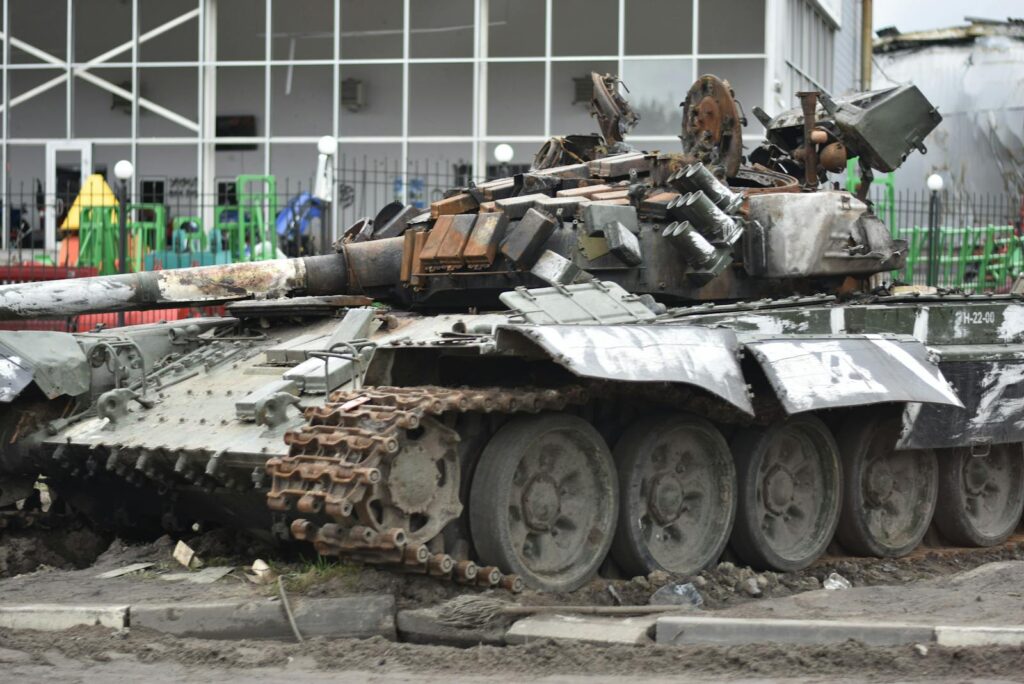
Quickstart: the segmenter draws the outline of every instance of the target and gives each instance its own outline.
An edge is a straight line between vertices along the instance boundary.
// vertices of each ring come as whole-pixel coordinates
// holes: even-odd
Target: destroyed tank
[[[907,253],[865,202],[872,172],[897,168],[941,119],[913,85],[833,99],[824,93],[803,93],[800,108],[771,118],[755,108],[768,140],[744,158],[741,111],[727,82],[704,75],[683,102],[682,152],[644,152],[629,147],[624,135],[636,119],[613,77],[594,75],[594,110],[602,132],[548,140],[529,172],[454,190],[424,211],[393,204],[349,230],[331,255],[0,287],[0,318],[59,317],[85,313],[224,303],[227,315],[71,334],[15,331],[0,334],[3,443],[0,504],[10,511],[40,477],[71,507],[114,529],[186,531],[199,522],[312,544],[319,553],[487,586],[571,591],[599,573],[628,577],[660,570],[684,576],[715,563],[727,549],[754,568],[788,571],[807,567],[834,541],[848,554],[897,557],[917,547],[932,523],[944,544],[986,546],[1003,542],[1017,526],[1024,503],[1024,306],[1018,297],[900,289],[887,282]],[[855,155],[863,178],[856,196],[827,182]]]

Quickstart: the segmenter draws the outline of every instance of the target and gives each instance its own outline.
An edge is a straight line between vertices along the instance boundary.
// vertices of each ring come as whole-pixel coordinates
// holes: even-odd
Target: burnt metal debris
[[[913,85],[839,98],[802,92],[801,107],[774,117],[752,108],[767,130],[765,143],[743,154],[743,113],[728,81],[702,75],[682,102],[681,151],[642,151],[627,142],[636,117],[614,76],[594,74],[592,107],[600,133],[551,138],[526,173],[453,189],[424,211],[394,203],[349,229],[330,256],[0,288],[0,319],[23,318],[201,303],[226,302],[229,315],[55,337],[25,331],[0,338],[0,397],[6,446],[0,460],[1,505],[9,507],[36,477],[101,525],[182,530],[201,520],[310,544],[320,553],[451,579],[468,585],[573,590],[606,566],[626,576],[661,569],[686,575],[716,561],[727,543],[749,564],[783,571],[807,566],[835,539],[852,553],[898,557],[917,545],[934,517],[941,532],[956,543],[993,544],[1009,535],[1024,508],[1024,306],[1017,295],[975,297],[874,287],[877,277],[903,265],[907,245],[893,237],[863,199],[872,173],[896,167],[941,120]],[[830,187],[826,180],[857,155],[863,180],[859,197]]]

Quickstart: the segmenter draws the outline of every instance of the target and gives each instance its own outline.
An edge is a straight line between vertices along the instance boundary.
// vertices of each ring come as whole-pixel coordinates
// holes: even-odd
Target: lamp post
[[[115,164],[114,174],[118,181],[117,190],[119,233],[118,262],[120,273],[128,273],[127,217],[128,193],[128,180],[132,178],[134,171],[133,164],[128,160],[120,160]],[[118,327],[123,327],[125,323],[124,311],[118,313],[117,322]]]
[[[331,246],[330,242],[331,230],[330,213],[334,190],[334,167],[333,158],[337,150],[337,140],[330,135],[324,135],[318,140],[317,147],[319,153],[314,191],[313,195],[322,202],[322,211],[320,237],[321,246],[319,251],[323,254],[329,253]]]
[[[938,256],[938,229],[940,205],[939,194],[943,187],[943,179],[939,174],[934,173],[927,177],[926,185],[930,191],[929,216],[929,241],[928,277],[927,284],[933,288],[937,285],[939,261]]]

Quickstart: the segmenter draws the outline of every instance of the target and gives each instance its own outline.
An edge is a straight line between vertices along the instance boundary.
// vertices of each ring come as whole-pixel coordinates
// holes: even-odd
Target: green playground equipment
[[[202,227],[202,219],[197,216],[179,216],[174,219],[172,234],[172,250],[176,252],[205,252],[207,248],[207,236]],[[184,226],[191,223],[198,226],[198,230],[194,232],[187,231]]]
[[[990,225],[967,227],[936,227],[937,275],[936,287],[957,288],[967,291],[1005,290],[1016,277],[1024,272],[1024,247],[1020,236],[1015,235],[1013,225]],[[873,181],[873,185],[883,188],[882,195],[875,200],[875,212],[889,226],[894,238],[907,240],[908,246],[905,269],[893,273],[893,278],[908,283],[923,282],[923,275],[927,269],[930,229],[926,226],[898,227],[896,222],[894,173],[890,173]],[[846,188],[852,194],[860,183],[856,158],[847,161]]]
[[[936,286],[943,288],[958,288],[977,292],[1006,289],[1018,275],[1024,272],[1024,246],[1011,225],[990,225],[973,227],[938,227],[936,237],[938,270]],[[894,236],[908,241],[907,263],[904,271],[894,274],[905,282],[914,282],[915,274],[927,268],[927,251],[930,229],[924,225],[894,230]]]
[[[237,213],[238,217],[237,227],[233,232],[229,232],[229,248],[234,261],[270,260],[276,257],[277,236],[275,224],[278,211],[276,185],[276,177],[269,175],[243,175],[237,177],[236,188],[239,204]]]
[[[197,216],[178,216],[173,219],[171,243],[168,247],[165,238],[168,210],[162,203],[132,203],[127,205],[129,244],[129,271],[182,268],[191,266],[274,259],[277,254],[276,220],[278,209],[276,178],[270,175],[243,175],[236,178],[238,205],[215,207],[212,227],[207,231],[203,229],[202,219]],[[117,206],[92,206],[81,208],[79,235],[79,265],[96,267],[101,275],[116,273],[118,268],[119,231]],[[183,226],[191,222],[199,226],[199,231],[186,231]]]
[[[113,274],[118,271],[117,258],[119,247],[119,227],[116,206],[84,206],[80,208],[79,225],[79,246],[78,265],[97,268],[99,276]]]
[[[210,234],[210,241],[216,244],[216,250],[221,251],[222,246],[226,246],[228,253],[234,258],[234,244],[239,243],[244,244],[244,240],[240,240],[237,236],[239,232],[238,213],[239,209],[237,205],[222,205],[214,208],[214,224]]]
[[[132,249],[130,271],[141,271],[146,260],[148,254],[163,247],[166,222],[166,207],[159,203],[129,203],[127,206],[129,219],[128,226]],[[143,220],[139,217],[147,213],[153,217],[149,220]]]
[[[221,248],[220,234],[217,228],[211,229],[209,236],[203,228],[201,216],[179,216],[174,219],[170,249],[155,250],[146,257],[146,270],[183,268],[231,263],[231,254]],[[194,231],[187,231],[184,226],[191,223],[199,228]]]

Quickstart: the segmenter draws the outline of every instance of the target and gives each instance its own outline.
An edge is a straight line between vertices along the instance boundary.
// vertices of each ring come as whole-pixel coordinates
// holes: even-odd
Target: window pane
[[[752,114],[752,107],[757,106],[764,107],[764,74],[765,64],[763,59],[702,59],[697,63],[700,74],[713,74],[728,81],[740,103],[742,112],[747,116],[748,124],[743,131],[745,135],[762,135],[764,129]]]
[[[66,136],[66,81],[60,81],[53,87],[30,98],[11,108],[9,127],[9,135],[13,138],[49,137],[62,138]],[[13,70],[9,71],[10,87],[11,100],[44,83],[54,81],[65,72],[57,69],[51,70]]]
[[[598,132],[599,128],[596,122],[589,114],[589,104],[592,97],[590,74],[593,71],[603,74],[616,72],[619,64],[615,61],[581,61],[577,62],[557,62],[552,64],[551,91],[551,135]]]
[[[692,52],[692,0],[627,0],[625,20],[625,53],[636,55],[675,54],[686,54]],[[705,3],[702,8],[709,4]]]
[[[489,28],[488,55],[494,57],[544,56],[545,48],[545,0],[489,0]]]
[[[263,144],[259,143],[243,150],[237,149],[221,151],[217,150],[215,165],[216,170],[215,175],[218,179],[233,180],[242,174],[264,174],[264,163]]]
[[[341,33],[341,55],[343,59],[362,59],[401,58],[403,50],[403,0],[375,0],[371,3],[364,0],[342,0]]]
[[[316,143],[294,144],[273,143],[271,149],[271,174],[276,177],[279,200],[279,204],[286,202],[302,192],[311,192],[318,158]]]
[[[333,69],[328,66],[276,66],[272,68],[271,95],[271,135],[318,136],[332,133],[333,128],[331,121],[333,116]]]
[[[474,21],[474,0],[416,0],[410,3],[410,55],[414,58],[436,58],[473,57]]]
[[[125,159],[131,160],[131,146],[126,144],[93,144],[92,148],[93,172],[103,174],[111,189],[116,190],[118,180],[113,173],[113,168],[118,161]],[[137,196],[133,194],[134,190],[132,182],[129,182],[130,195],[133,199]],[[136,165],[135,179],[139,179],[138,165]],[[194,176],[195,169],[193,167],[192,172]],[[133,185],[137,187],[137,183]]]
[[[120,0],[78,0],[73,3],[74,21],[74,56],[77,61],[88,61],[113,48],[131,41],[132,35],[132,3]],[[130,62],[132,52],[128,49],[113,58],[110,62]],[[65,4],[54,2],[52,3],[36,3],[37,6],[41,4]]]
[[[217,60],[263,60],[266,53],[265,45],[266,21],[265,0],[217,0]]]
[[[198,38],[199,18],[197,16],[140,44],[139,49],[139,59],[146,61],[182,61],[195,62],[198,58]],[[198,7],[197,0],[164,0],[156,3],[139,2],[139,32],[140,36],[152,31]]]
[[[340,87],[339,132],[340,136],[373,136],[402,135],[402,66],[397,64],[381,65],[342,65],[340,72],[341,83]]]
[[[284,3],[279,0],[272,6],[272,55],[274,60],[309,59],[333,59],[333,49],[334,5],[330,0],[288,0]]]
[[[129,137],[131,133],[131,101],[89,82],[78,79],[74,86],[73,126],[72,137]],[[94,68],[91,73],[109,83],[131,92],[132,88],[131,70],[125,66],[114,68]]]
[[[255,117],[255,134],[262,136],[265,129],[264,112],[264,70],[260,67],[218,67],[216,76],[217,90],[216,117]]]
[[[39,242],[38,232],[42,223],[43,198],[41,194],[45,185],[45,148],[41,145],[10,145],[7,152],[8,172],[7,181],[11,207],[19,209],[25,206],[28,221],[36,234],[31,240],[34,244]],[[75,195],[71,194],[71,202]]]
[[[159,181],[163,181],[163,203],[167,209],[167,221],[173,224],[173,220],[178,217],[199,215],[201,211],[198,205],[196,180],[197,168],[197,150],[195,145],[149,145],[141,144],[137,147],[134,202],[159,199],[155,193],[144,198],[142,192],[144,188],[152,192],[159,189]],[[118,158],[110,158],[111,169]],[[151,181],[144,185],[145,180]]]
[[[633,131],[634,135],[679,135],[681,123],[680,103],[684,98],[692,80],[692,59],[672,59],[668,60],[625,60],[623,67],[623,81],[629,92],[622,92],[640,116],[640,120]]]
[[[187,120],[198,123],[198,67],[187,68],[141,68],[138,72],[141,96]],[[196,135],[195,131],[139,105],[139,136],[165,137],[192,136]]]
[[[488,115],[487,134],[492,135],[543,135],[544,109],[544,65],[540,63],[489,63],[488,68]]]
[[[410,203],[424,209],[432,202],[443,198],[445,191],[454,185],[466,183],[472,161],[472,148],[470,144],[456,143],[447,144],[413,144],[409,145],[408,178]]]
[[[66,59],[66,2],[39,2],[39,0],[9,0],[9,19],[12,35],[17,38],[61,60]],[[12,46],[10,58],[12,64],[24,63],[37,64],[41,62],[38,58]]]
[[[552,20],[553,24],[552,39],[552,54],[558,56],[567,56],[614,55],[618,54],[618,0],[552,0]]]
[[[367,216],[373,217],[381,207],[395,200],[400,200],[402,195],[401,144],[351,144],[343,143],[339,146],[337,171],[339,204],[336,210],[340,212],[339,225],[343,230],[359,218]]]
[[[762,53],[764,49],[765,19],[765,0],[716,0],[712,2],[702,2],[700,6],[698,29],[699,52],[703,54],[714,53]]]
[[[410,66],[409,103],[409,131],[411,135],[459,135],[468,136],[472,134],[472,96],[473,84],[471,64],[415,64]]]

